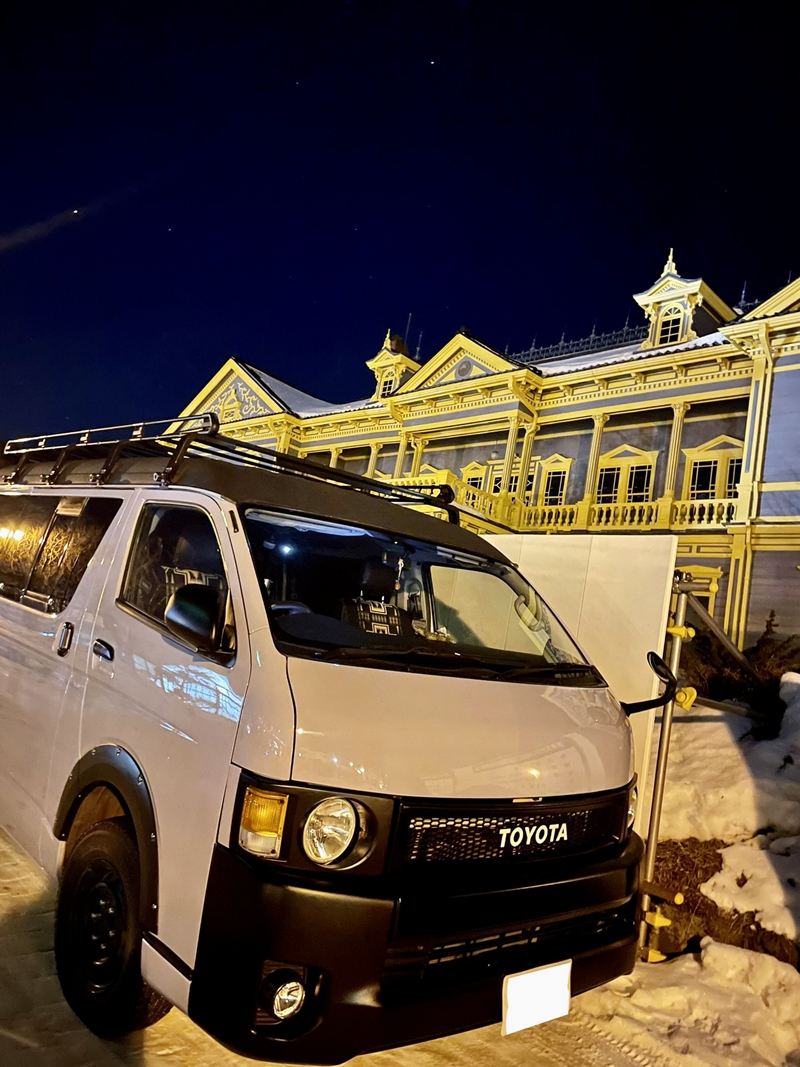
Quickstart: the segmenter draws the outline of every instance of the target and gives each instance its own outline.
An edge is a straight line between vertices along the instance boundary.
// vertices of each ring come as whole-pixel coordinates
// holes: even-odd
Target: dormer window
[[[659,346],[676,343],[680,338],[682,319],[682,311],[680,307],[676,306],[672,306],[665,310],[661,318],[658,341]]]
[[[380,390],[380,397],[384,398],[390,395],[394,391],[396,382],[396,376],[392,373],[387,373],[382,380]]]

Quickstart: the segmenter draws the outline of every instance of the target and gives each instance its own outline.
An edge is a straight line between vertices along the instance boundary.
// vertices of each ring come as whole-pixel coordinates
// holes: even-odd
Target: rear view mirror
[[[165,623],[170,632],[184,642],[202,652],[216,652],[219,648],[223,625],[222,597],[219,590],[200,584],[188,584],[178,588],[170,598],[165,613]]]
[[[664,660],[654,650],[647,653],[647,659],[651,668],[661,681],[665,683],[665,691],[658,697],[644,701],[629,703],[621,702],[621,706],[628,717],[635,713],[661,707],[673,700],[677,691],[678,684],[674,674]]]

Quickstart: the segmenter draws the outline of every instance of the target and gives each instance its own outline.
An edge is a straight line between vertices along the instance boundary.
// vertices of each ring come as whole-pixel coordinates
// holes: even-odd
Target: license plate
[[[506,976],[503,985],[503,1016],[501,1032],[504,1036],[568,1014],[570,1001],[571,959]]]

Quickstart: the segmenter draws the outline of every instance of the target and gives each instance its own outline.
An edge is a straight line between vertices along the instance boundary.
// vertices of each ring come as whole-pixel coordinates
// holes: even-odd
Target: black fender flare
[[[53,829],[56,838],[65,841],[68,837],[80,805],[95,788],[103,786],[111,790],[130,814],[136,837],[140,861],[140,920],[144,929],[155,934],[158,929],[158,847],[154,809],[151,796],[143,771],[131,755],[124,748],[114,745],[101,745],[85,753],[75,765],[67,781],[59,803]]]

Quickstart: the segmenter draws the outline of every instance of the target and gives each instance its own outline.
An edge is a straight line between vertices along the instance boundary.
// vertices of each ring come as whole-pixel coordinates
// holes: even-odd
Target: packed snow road
[[[736,1063],[743,1067],[800,1067],[793,1021],[800,1018],[800,977],[786,965],[742,950],[710,945],[699,962],[688,956],[667,965],[645,967],[603,989],[576,997],[570,1017],[502,1039],[498,1025],[414,1046],[360,1057],[352,1061],[353,1067],[449,1067],[464,1064],[498,1067],[683,1067]],[[80,1023],[65,1004],[54,972],[52,948],[53,895],[40,871],[0,831],[0,1064],[4,1067],[239,1067],[254,1063],[226,1051],[175,1009],[155,1027],[122,1043],[100,1041]]]
[[[52,948],[53,895],[40,871],[0,831],[0,1063],[5,1067],[146,1067],[157,1064],[167,1067],[235,1067],[253,1063],[223,1049],[176,1009],[154,1027],[122,1044],[99,1040],[78,1021],[63,1000],[54,970]],[[624,1049],[571,1018],[503,1039],[497,1026],[408,1048],[361,1057],[352,1062],[359,1067],[435,1067],[458,1063],[480,1063],[483,1067],[533,1064],[540,1067],[640,1067],[648,1060],[631,1058]]]

